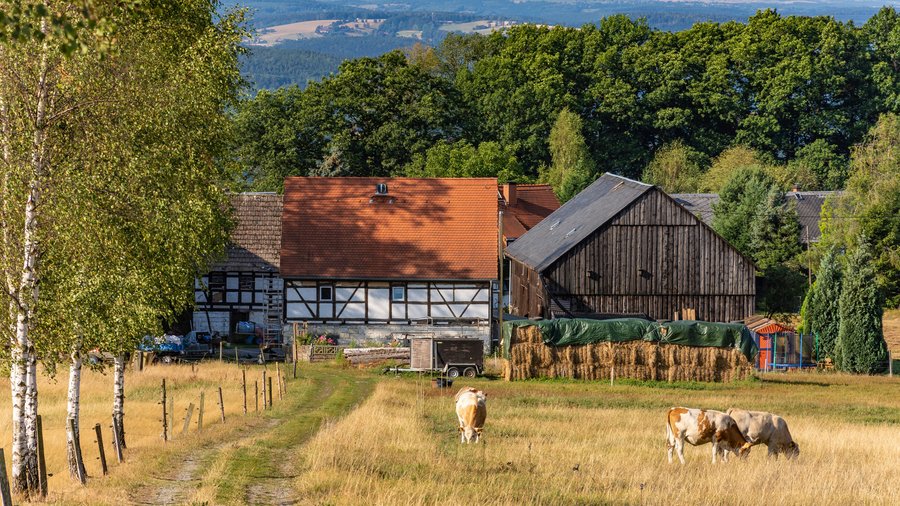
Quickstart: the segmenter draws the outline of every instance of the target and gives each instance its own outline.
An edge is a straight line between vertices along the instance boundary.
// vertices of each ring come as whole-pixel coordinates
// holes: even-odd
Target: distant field
[[[305,504],[738,504],[900,504],[900,446],[895,442],[900,426],[900,379],[804,374],[776,374],[751,382],[727,385],[687,384],[622,384],[614,386],[601,382],[547,382],[457,381],[451,392],[434,391],[426,381],[397,377],[380,382],[371,398],[346,418],[322,430],[303,451],[295,466],[299,473],[293,484]],[[755,447],[748,460],[711,465],[710,446],[685,448],[687,466],[666,463],[663,414],[672,405],[726,409],[732,406],[774,411],[785,416],[802,451],[798,461],[767,460],[765,447]],[[459,445],[452,396],[460,386],[472,384],[488,394],[488,416],[483,445]]]
[[[486,20],[479,20],[475,21],[462,23],[453,23],[442,25],[440,29],[441,31],[450,32],[473,33],[488,34],[496,30],[502,30],[508,28],[508,26],[491,26],[492,21]]]
[[[895,310],[886,311],[883,318],[883,325],[884,337],[893,356],[894,360],[900,360],[900,309]]]
[[[269,27],[264,29],[265,31],[257,36],[255,43],[262,45],[273,45],[283,41],[309,38],[322,37],[315,31],[320,27],[326,27],[339,20],[332,19],[330,20],[319,20],[305,21]]]

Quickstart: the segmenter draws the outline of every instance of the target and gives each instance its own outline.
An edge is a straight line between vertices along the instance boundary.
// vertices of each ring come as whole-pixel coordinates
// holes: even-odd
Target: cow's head
[[[753,445],[749,442],[745,442],[740,448],[737,453],[738,456],[743,459],[748,457],[752,446]]]
[[[798,458],[800,453],[799,444],[798,446],[796,442],[792,441],[788,444],[783,446],[782,449],[783,452],[788,459]]]

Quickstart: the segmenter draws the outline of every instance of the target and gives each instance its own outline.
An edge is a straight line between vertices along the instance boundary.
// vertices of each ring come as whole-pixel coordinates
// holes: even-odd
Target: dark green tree
[[[741,252],[752,257],[753,255],[751,229],[760,205],[764,203],[771,190],[776,187],[775,180],[761,168],[754,166],[740,168],[734,172],[721,191],[718,203],[713,205],[713,227],[720,235]]]
[[[822,139],[817,140],[799,149],[795,157],[788,165],[792,172],[798,174],[809,174],[813,177],[812,186],[803,185],[799,177],[790,183],[801,183],[801,190],[839,190],[844,188],[848,174],[848,157],[838,153],[838,147]]]
[[[776,187],[771,187],[763,201],[759,203],[750,226],[750,233],[749,252],[759,269],[764,271],[778,264],[784,264],[794,259],[801,251],[799,239],[800,225],[795,205],[786,199],[784,193]]]
[[[510,150],[505,149],[495,142],[483,142],[476,147],[465,141],[461,141],[451,144],[441,142],[432,147],[423,155],[415,155],[412,162],[404,169],[404,174],[411,177],[497,177],[500,182],[514,181],[519,182],[527,182],[527,178],[520,164]]]
[[[837,367],[846,372],[871,374],[882,370],[887,357],[887,349],[882,330],[883,300],[876,284],[875,269],[872,260],[871,247],[867,239],[861,239],[855,249],[850,253],[840,297],[840,320],[839,331],[835,348],[835,359]]]
[[[836,248],[832,247],[827,250],[820,263],[815,282],[812,287],[808,290],[801,313],[802,321],[802,329],[804,333],[816,335],[818,341],[819,357],[829,357],[834,359],[834,351],[840,325],[840,299],[842,284],[842,268],[838,257]]]

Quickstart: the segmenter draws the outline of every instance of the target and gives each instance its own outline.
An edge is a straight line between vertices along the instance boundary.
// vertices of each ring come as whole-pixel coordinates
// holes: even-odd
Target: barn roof
[[[213,265],[210,271],[242,272],[279,272],[282,224],[282,197],[274,193],[242,193],[230,196],[235,226],[231,233],[226,259]]]
[[[500,206],[504,210],[503,223],[503,235],[509,242],[523,235],[554,211],[560,207],[560,203],[553,191],[551,186],[547,184],[524,184],[508,183],[501,186],[501,197]]]
[[[281,273],[284,278],[308,278],[426,280],[496,280],[498,263],[497,246],[497,182],[495,178],[436,178],[432,179],[343,177],[339,178],[293,177],[285,179]],[[387,195],[377,194],[375,185],[387,184]]]
[[[538,271],[543,271],[568,251],[618,214],[643,195],[653,187],[621,176],[605,173],[593,183],[559,208],[510,245],[506,251],[508,256]]]
[[[801,225],[800,238],[801,243],[816,243],[821,236],[819,225],[822,206],[827,198],[841,192],[827,191],[800,191],[786,193],[786,197],[795,201],[799,221]],[[708,225],[712,226],[713,216],[713,204],[717,203],[719,198],[718,194],[707,193],[705,194],[672,194],[671,196],[678,202]]]

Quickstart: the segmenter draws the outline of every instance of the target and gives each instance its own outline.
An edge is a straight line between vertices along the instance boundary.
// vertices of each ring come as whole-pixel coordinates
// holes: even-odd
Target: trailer
[[[447,378],[466,377],[475,377],[483,373],[484,367],[484,340],[477,338],[460,337],[456,338],[425,336],[409,336],[410,344],[410,371],[441,371]]]

